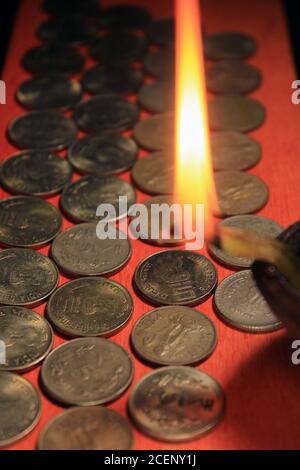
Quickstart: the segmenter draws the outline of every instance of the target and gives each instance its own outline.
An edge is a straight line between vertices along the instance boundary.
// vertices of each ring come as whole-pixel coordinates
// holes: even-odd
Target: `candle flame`
[[[217,209],[217,201],[211,161],[206,93],[205,74],[199,0],[176,0],[176,112],[175,127],[176,131],[175,144],[176,163],[175,180],[175,190],[177,201],[181,204],[204,205],[205,235],[206,239],[212,238],[214,231],[212,212]]]

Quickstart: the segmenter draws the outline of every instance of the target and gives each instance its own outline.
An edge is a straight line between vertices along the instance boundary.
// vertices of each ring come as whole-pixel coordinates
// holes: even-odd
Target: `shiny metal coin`
[[[45,76],[54,75],[72,75],[80,72],[84,66],[84,58],[75,48],[68,46],[51,44],[47,45],[43,45],[32,48],[26,52],[22,59],[22,65],[25,69],[33,74]]]
[[[204,47],[206,56],[210,59],[216,60],[223,59],[245,59],[251,56],[256,52],[257,46],[255,39],[248,35],[238,32],[223,32],[206,36],[204,43]]]
[[[47,305],[47,316],[56,329],[66,335],[71,337],[86,336],[109,336],[119,331],[130,319],[133,309],[133,300],[128,290],[116,282],[103,278],[81,278],[64,284],[52,294]]]
[[[155,439],[172,442],[180,442],[194,439],[212,430],[222,420],[225,409],[225,397],[220,385],[209,375],[199,370],[189,367],[176,366],[161,368],[144,376],[132,390],[128,404],[130,415],[139,430]]]
[[[141,120],[135,125],[133,132],[134,137],[138,144],[142,147],[148,150],[153,150],[172,149],[174,146],[174,117],[172,113],[167,113],[157,116],[153,116],[149,118]]]
[[[155,43],[162,45],[169,45],[174,43],[175,39],[175,24],[173,18],[166,18],[154,21],[149,25],[147,33],[150,40]]]
[[[172,194],[173,192],[175,169],[175,163],[170,153],[166,152],[156,152],[137,160],[132,170],[132,177],[134,182],[143,192],[151,194]]]
[[[259,87],[261,83],[261,75],[259,70],[255,67],[237,60],[222,60],[207,69],[206,76],[206,82],[208,90],[214,93],[229,94],[237,94],[250,93]]]
[[[246,170],[258,164],[261,158],[261,153],[262,151],[260,143],[248,136],[239,132],[233,131],[220,131],[210,133],[210,139],[213,165],[215,170]]]
[[[52,399],[68,405],[91,406],[103,404],[117,399],[129,386],[133,377],[133,363],[127,351],[122,347],[112,342],[102,338],[82,338],[72,340],[59,346],[48,355],[41,368],[41,380],[44,390]]]
[[[49,324],[42,316],[31,310],[25,308],[12,306],[6,307],[0,306],[0,340],[6,345],[5,354],[6,358],[5,363],[0,362],[0,370],[11,371],[25,371],[32,368],[44,359],[51,350],[53,342],[53,333]]]
[[[151,113],[162,113],[173,110],[174,106],[174,93],[173,86],[167,81],[156,81],[156,82],[145,84],[142,86],[138,94],[138,99],[141,106]]]
[[[278,319],[272,312],[263,296],[257,287],[251,271],[245,270],[229,276],[219,285],[215,293],[214,301],[217,312],[221,318],[228,324],[240,330],[254,333],[267,332],[272,332],[282,327],[282,323]]]
[[[145,36],[138,35],[128,31],[114,31],[103,36],[93,42],[90,48],[90,54],[95,59],[105,63],[116,63],[140,60],[143,58],[146,52],[148,44],[147,40]]]

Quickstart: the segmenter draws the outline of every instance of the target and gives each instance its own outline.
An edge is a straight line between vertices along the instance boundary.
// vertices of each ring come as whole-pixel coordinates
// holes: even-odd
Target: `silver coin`
[[[127,263],[130,258],[132,253],[131,244],[128,239],[120,239],[120,232],[116,229],[116,239],[108,239],[102,240],[98,238],[96,233],[97,223],[85,223],[70,228],[56,237],[52,245],[51,254],[55,262],[62,271],[73,277],[98,276],[113,274],[118,271]]]
[[[257,286],[250,270],[244,270],[229,276],[219,285],[215,293],[214,301],[217,312],[222,319],[228,324],[240,330],[254,333],[265,332],[272,332],[282,327],[282,323],[275,316]]]
[[[156,439],[172,442],[180,442],[194,439],[212,430],[222,420],[225,409],[225,397],[220,385],[209,375],[194,368],[182,366],[161,368],[144,376],[133,389],[130,395],[128,405],[130,414],[137,427],[144,433]]]
[[[268,200],[269,194],[268,186],[258,177],[254,175],[239,171],[220,171],[215,174],[215,179],[219,203],[219,211],[221,216],[228,216],[248,214],[256,212],[264,207]]]
[[[169,81],[156,81],[156,82],[145,84],[140,88],[138,95],[138,99],[141,106],[145,108],[148,112],[153,113],[162,113],[170,111],[174,108],[174,90],[172,86]]]
[[[33,111],[15,118],[8,127],[8,134],[13,144],[23,149],[47,149],[60,150],[67,147],[73,143],[76,138],[77,133],[77,129],[73,121],[54,111]]]
[[[84,66],[85,61],[82,55],[74,48],[70,46],[57,45],[53,44],[47,44],[32,48],[26,52],[22,59],[22,64],[25,69],[35,75],[49,76],[50,75],[72,75],[80,72]]]
[[[41,401],[38,392],[30,382],[24,378],[16,374],[0,371],[0,407],[1,411],[0,430],[0,446],[6,446],[24,437],[34,429],[40,419],[41,413]]]
[[[217,339],[217,335],[215,327],[213,323],[208,317],[194,309],[188,307],[176,306],[167,306],[158,308],[147,313],[140,318],[135,324],[131,333],[131,343],[134,349],[139,356],[148,362],[160,365],[187,365],[202,362],[210,356],[216,347]]]
[[[174,118],[173,114],[169,113],[165,113],[157,116],[153,116],[149,118],[141,120],[135,125],[133,132],[134,137],[138,144],[142,147],[148,150],[156,150],[169,149],[174,147]]]
[[[137,160],[132,170],[132,177],[135,184],[144,192],[150,194],[172,194],[173,192],[175,168],[175,163],[170,152],[156,152]]]
[[[128,290],[116,282],[103,278],[81,278],[64,284],[52,294],[47,305],[47,317],[56,328],[64,334],[71,337],[86,336],[109,336],[119,331],[130,319],[133,309],[133,300]]]
[[[283,227],[273,220],[264,217],[253,215],[243,215],[239,216],[234,216],[224,220],[219,225],[226,227],[242,229],[246,231],[252,231],[262,236],[274,239],[278,237],[283,231]],[[209,245],[210,254],[219,262],[230,268],[249,268],[254,261],[249,259],[240,257],[232,256],[220,248],[213,245]]]
[[[46,393],[53,399],[68,405],[91,406],[103,404],[117,399],[129,386],[133,377],[133,363],[129,354],[124,348],[112,342],[102,338],[82,338],[69,341],[56,348],[48,355],[41,368],[41,382]]]
[[[261,75],[259,70],[255,67],[237,60],[223,60],[208,68],[206,72],[206,82],[208,90],[214,93],[231,94],[236,94],[250,93],[259,87],[261,83]]]
[[[215,170],[246,170],[256,165],[260,161],[261,155],[261,146],[257,141],[246,135],[235,131],[220,131],[210,133],[210,139],[213,164]]]
[[[165,47],[167,48],[162,48],[155,52],[151,52],[146,55],[144,62],[144,67],[146,72],[151,75],[158,78],[171,80],[175,75],[175,53],[174,48],[170,47]]]
[[[58,44],[66,44],[79,45],[88,43],[95,39],[97,31],[92,22],[85,21],[82,16],[72,15],[64,17],[51,18],[40,24],[37,30],[38,37],[43,41]]]
[[[253,55],[256,51],[257,47],[255,39],[248,35],[238,32],[224,32],[220,33],[212,34],[205,37],[204,45],[205,53],[207,57],[214,60],[225,59],[245,59]]]
[[[208,102],[208,106],[210,126],[215,130],[234,130],[242,132],[247,132],[255,129],[262,125],[265,119],[265,108],[258,101],[239,95],[228,95],[226,96],[220,96]]]
[[[136,202],[136,194],[134,188],[127,182],[112,176],[99,177],[90,175],[82,178],[72,183],[65,188],[62,194],[60,202],[61,207],[70,219],[76,222],[89,222],[101,219],[97,214],[97,208],[102,204],[110,204],[115,209],[115,213],[106,217],[106,221],[114,221],[126,217],[129,207]],[[124,204],[124,207],[119,207],[119,197],[127,197],[127,204]]]
[[[25,308],[10,306],[6,307],[0,306],[0,340],[5,346],[5,363],[0,362],[0,370],[15,371],[25,371],[32,368],[44,359],[51,350],[53,342],[53,332],[48,322],[40,315],[31,310]]]
[[[22,83],[17,90],[16,95],[17,100],[25,107],[29,109],[43,110],[44,109],[55,109],[64,110],[74,106],[81,100],[82,92],[80,83],[74,80],[69,80],[65,78],[57,76],[51,76],[47,77],[36,77]]]

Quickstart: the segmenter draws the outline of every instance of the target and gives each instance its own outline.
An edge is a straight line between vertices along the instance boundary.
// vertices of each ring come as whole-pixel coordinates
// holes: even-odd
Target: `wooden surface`
[[[300,420],[299,392],[300,388],[300,369],[291,364],[290,342],[285,336],[284,331],[262,335],[243,334],[230,328],[219,321],[212,309],[212,298],[197,308],[214,319],[218,332],[219,342],[215,353],[200,367],[218,380],[224,389],[227,400],[227,408],[225,418],[221,425],[206,437],[187,443],[176,445],[159,442],[146,437],[135,430],[135,449],[291,449],[300,448],[299,424]],[[258,54],[250,61],[262,70],[264,78],[263,85],[253,96],[262,102],[267,110],[267,122],[253,134],[263,145],[263,160],[252,172],[264,178],[270,189],[270,201],[260,214],[272,217],[285,226],[300,218],[299,201],[300,170],[298,162],[300,155],[300,142],[298,138],[300,125],[300,108],[291,104],[291,81],[296,79],[284,16],[279,0],[250,1],[220,0],[205,0],[203,4],[203,17],[207,33],[224,30],[239,30],[252,35],[257,39],[259,46]],[[29,76],[20,66],[20,59],[25,51],[39,42],[35,36],[35,29],[46,16],[39,8],[39,1],[23,0],[14,28],[14,32],[7,56],[3,77],[7,85],[7,104],[0,106],[0,155],[2,160],[17,150],[5,139],[5,131],[10,121],[24,111],[15,103],[14,94],[17,86]],[[133,243],[133,256],[128,266],[112,278],[129,288],[133,295],[135,307],[132,319],[125,329],[111,339],[129,349],[129,335],[134,321],[151,308],[137,297],[131,288],[131,278],[137,263],[157,249],[137,241]],[[43,411],[40,423],[33,432],[21,441],[8,448],[12,449],[34,449],[39,434],[44,425],[62,409],[45,397],[41,391]],[[156,18],[172,14],[173,2],[169,0],[131,0],[132,4],[143,5],[150,9]],[[135,358],[134,384],[150,369]],[[128,392],[110,406],[125,416]],[[39,367],[24,375],[38,388]],[[231,272],[217,266],[220,281]],[[101,3],[107,5],[127,2],[108,0]],[[56,336],[55,347],[64,341],[61,337]],[[57,206],[59,197],[48,199]],[[45,303],[36,310],[43,315]],[[64,228],[72,225],[64,219]],[[145,199],[145,195],[139,194],[139,201]],[[40,251],[47,254],[49,247]],[[7,193],[1,192],[1,197],[6,197]],[[125,173],[124,178],[128,179],[129,175]],[[61,283],[67,279],[61,277]]]

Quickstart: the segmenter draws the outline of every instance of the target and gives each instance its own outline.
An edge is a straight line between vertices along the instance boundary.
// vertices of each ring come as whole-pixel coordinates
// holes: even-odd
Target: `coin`
[[[155,77],[165,79],[172,79],[175,75],[175,53],[174,48],[169,47],[165,47],[158,50],[158,51],[149,53],[145,56],[144,65],[145,71]]]
[[[216,347],[217,339],[216,329],[212,321],[205,315],[195,310],[188,307],[169,306],[167,307],[161,307],[151,311],[142,316],[135,324],[131,333],[131,342],[134,349],[141,358],[151,363],[161,365],[185,365],[202,362],[210,356]]]
[[[218,197],[219,201],[220,215],[224,216],[241,215],[255,212],[263,208],[268,201],[269,193],[267,186],[260,178],[254,175],[237,171],[222,171],[215,174],[215,179]]]
[[[52,76],[48,77],[36,77],[22,83],[17,90],[16,95],[17,100],[26,108],[39,110],[46,109],[65,109],[72,107],[80,101],[82,93],[81,86],[78,82],[69,80],[63,77],[57,76],[58,77]]]
[[[265,109],[258,101],[238,95],[219,96],[208,102],[209,119],[211,127],[216,130],[234,130],[242,132],[247,132],[257,128],[263,124],[265,117]]]
[[[0,339],[5,345],[5,363],[0,362],[0,370],[17,371],[21,371],[28,370],[42,361],[51,350],[53,342],[53,332],[48,322],[40,315],[28,309],[20,307],[4,307],[0,306]]]
[[[210,139],[213,164],[215,170],[246,170],[256,165],[260,161],[261,155],[261,146],[257,141],[246,135],[235,131],[219,131],[210,133]]]
[[[156,439],[172,442],[179,442],[193,439],[209,432],[222,420],[225,409],[225,397],[220,385],[209,375],[192,367],[180,366],[160,368],[144,376],[133,389],[128,402],[129,412],[136,426],[144,433]]]
[[[51,204],[43,200],[33,197],[21,196],[17,196],[0,201],[0,243],[5,246],[28,247],[37,247],[48,243],[57,236],[61,228],[62,222],[62,217],[59,211]]]
[[[257,333],[262,332],[271,332],[282,327],[282,323],[275,316],[257,287],[251,271],[249,270],[244,270],[229,276],[219,285],[215,293],[214,301],[217,312],[221,318],[228,324],[242,331]]]
[[[204,301],[211,295],[217,284],[217,273],[212,263],[204,256],[191,251],[168,250],[156,253],[143,260],[137,267],[134,276],[134,285],[138,293],[144,297],[149,302],[155,305],[184,305],[191,306],[196,305]]]
[[[138,223],[138,231],[137,236],[143,241],[155,245],[161,246],[180,245],[186,243],[186,240],[182,236],[175,233],[176,211],[170,213],[169,221],[170,225],[166,227],[163,225],[165,221],[161,215],[159,215],[159,208],[163,205],[168,205],[171,211],[174,202],[172,196],[157,196],[143,202],[143,205],[147,212],[148,223],[145,225]],[[129,211],[129,216],[131,216],[131,211]],[[133,213],[132,218],[136,217]],[[132,222],[131,224],[131,233],[132,231]]]
[[[231,94],[248,93],[253,91],[260,86],[261,80],[261,75],[259,70],[255,67],[237,60],[222,60],[207,69],[206,76],[206,84],[209,91],[216,93]]]
[[[98,16],[96,21],[99,28],[108,29],[114,29],[119,30],[123,28],[126,29],[144,29],[148,25],[151,20],[151,16],[149,12],[145,9],[141,7],[134,5],[114,5],[114,6],[106,8],[101,9]]]
[[[97,208],[102,204],[110,204],[116,213],[107,215],[106,221],[117,220],[126,216],[129,207],[136,202],[136,193],[132,186],[127,182],[112,176],[107,176],[99,177],[90,175],[82,178],[72,183],[63,191],[60,203],[63,210],[69,218],[77,222],[87,222],[99,220],[99,215],[97,215]],[[127,201],[121,206],[119,197],[127,198]]]
[[[148,112],[153,113],[161,113],[169,111],[174,108],[174,91],[172,86],[169,81],[155,81],[155,82],[144,84],[140,89],[138,94],[138,98],[140,105],[144,107]]]
[[[40,24],[37,31],[37,35],[42,41],[54,43],[71,44],[78,45],[90,42],[95,38],[97,33],[96,29],[91,22],[87,22],[80,16],[76,16],[72,16],[52,18]]]
[[[97,223],[85,223],[73,227],[61,233],[53,242],[51,252],[53,258],[62,271],[71,276],[100,276],[114,273],[121,269],[127,262],[131,256],[131,245],[129,239],[120,239],[120,232],[116,229],[116,239],[108,239],[102,240],[98,238],[96,233]]]
[[[110,409],[99,406],[91,407],[74,407],[64,411],[53,418],[44,428],[39,438],[38,445],[38,450],[115,450],[130,450],[133,445],[133,436],[131,428],[129,424],[123,416]]]
[[[175,37],[175,26],[173,18],[166,18],[155,21],[153,21],[150,25],[148,29],[148,35],[150,40],[161,45],[169,45],[174,43]]]
[[[121,64],[103,64],[97,65],[85,71],[81,78],[81,82],[85,91],[94,94],[106,94],[115,93],[125,95],[135,94],[143,82],[143,74],[140,70],[134,69],[130,64],[119,63]]]
[[[67,147],[76,139],[77,129],[72,120],[54,111],[42,110],[44,111],[33,111],[15,118],[10,124],[8,130],[9,137],[13,144],[23,149],[52,149],[59,150]]]
[[[10,192],[44,197],[53,195],[61,191],[67,183],[71,180],[72,174],[72,170],[71,166],[67,160],[55,154],[45,150],[29,150],[14,155],[4,161],[0,170],[0,179],[3,186]]]
[[[47,12],[60,15],[81,14],[81,15],[86,14],[95,14],[98,10],[98,0],[62,0],[64,1],[58,0],[43,0],[43,7]]]
[[[222,226],[241,229],[248,231],[253,231],[262,236],[274,239],[278,237],[282,232],[284,228],[276,222],[270,219],[264,217],[252,215],[242,215],[231,217],[219,223]],[[249,259],[240,257],[232,256],[223,250],[211,244],[209,246],[209,250],[212,256],[219,262],[231,268],[249,268],[254,261]]]
[[[90,54],[95,59],[105,63],[116,63],[141,60],[145,54],[147,49],[147,41],[145,37],[128,31],[115,31],[105,35],[93,42],[90,48]]]
[[[34,429],[40,419],[41,413],[41,403],[39,395],[37,391],[29,381],[19,375],[8,372],[0,371],[0,407],[1,411],[0,430],[0,446],[6,446],[24,437]]]
[[[84,59],[75,48],[65,45],[46,44],[32,48],[26,52],[22,59],[22,64],[25,69],[30,72],[37,75],[44,75],[46,76],[54,74],[71,75],[80,72],[84,65]]]
[[[151,194],[171,194],[173,191],[175,168],[175,163],[169,152],[162,151],[164,152],[156,152],[147,156],[137,160],[132,170],[132,177],[134,182],[143,192]]]
[[[76,123],[80,129],[87,132],[116,131],[120,131],[127,130],[133,127],[138,119],[139,115],[139,111],[136,105],[129,102],[117,95],[108,94],[106,95],[98,96],[85,101],[83,101],[76,106],[73,117]]]
[[[68,154],[69,161],[78,172],[87,174],[102,175],[110,175],[120,173],[125,171],[132,167],[137,157],[138,149],[136,144],[132,139],[118,135],[92,134],[75,142],[70,148]]]
[[[142,147],[148,150],[158,150],[172,148],[174,145],[174,118],[171,113],[167,113],[157,116],[153,116],[149,118],[141,120],[135,125],[133,132],[134,137],[138,144]]]
[[[127,323],[131,316],[133,309],[133,300],[128,290],[118,283],[104,278],[81,278],[64,284],[52,294],[47,305],[47,317],[56,328],[65,335],[73,337],[80,336],[108,336],[114,334]]]
[[[248,35],[238,32],[223,32],[209,35],[205,37],[204,45],[205,53],[207,57],[214,60],[223,59],[245,59],[253,55],[256,51],[257,47],[255,39]]]
[[[58,270],[52,261],[44,255],[33,250],[21,248],[11,248],[0,251],[0,303],[5,305],[26,306],[31,306],[39,304],[53,292],[58,283]]]
[[[81,338],[69,341],[55,349],[48,355],[41,368],[41,380],[46,393],[53,399],[68,405],[90,406],[103,404],[117,399],[129,386],[133,377],[133,362],[125,349],[111,341],[101,338]]]

